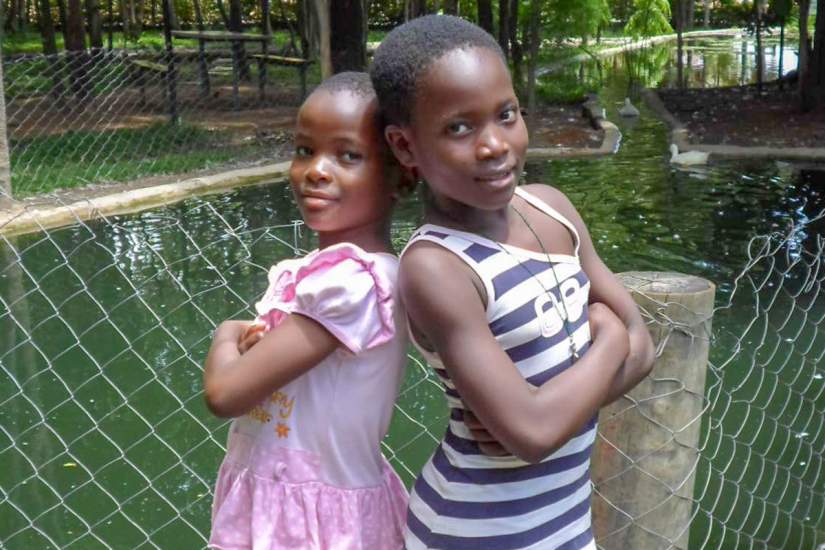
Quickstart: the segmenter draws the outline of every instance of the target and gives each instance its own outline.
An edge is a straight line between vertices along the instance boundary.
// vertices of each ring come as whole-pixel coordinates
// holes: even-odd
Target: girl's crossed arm
[[[423,334],[439,355],[465,404],[478,418],[491,435],[511,453],[529,462],[538,462],[563,445],[580,430],[606,399],[616,372],[627,354],[628,338],[621,321],[606,307],[598,305],[591,307],[593,342],[586,354],[571,367],[537,388],[526,381],[492,335],[488,326],[482,297],[467,267],[450,252],[429,243],[416,243],[404,255],[400,272],[400,288],[409,318],[416,330]]]
[[[270,394],[314,367],[335,350],[340,342],[323,326],[311,318],[296,313],[286,316],[283,322],[264,335],[256,344],[248,348],[250,336],[247,332],[252,322],[231,320],[223,322],[216,330],[207,358],[204,371],[204,386],[207,406],[216,415],[222,417],[233,417],[246,413]],[[240,346],[247,348],[242,355]]]

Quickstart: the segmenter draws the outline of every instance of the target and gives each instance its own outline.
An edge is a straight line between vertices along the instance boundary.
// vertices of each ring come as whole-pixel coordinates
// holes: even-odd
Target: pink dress
[[[403,311],[397,306],[396,286],[398,259],[390,254],[367,253],[352,244],[343,244],[310,253],[302,259],[282,261],[269,271],[269,288],[256,307],[260,319],[271,330],[289,313],[298,313],[316,320],[340,340],[342,346],[314,368],[281,389],[244,416],[234,420],[229,434],[228,451],[219,471],[213,507],[210,547],[225,549],[284,549],[387,550],[402,549],[408,492],[380,452],[380,443],[387,431],[406,361],[406,330]]]

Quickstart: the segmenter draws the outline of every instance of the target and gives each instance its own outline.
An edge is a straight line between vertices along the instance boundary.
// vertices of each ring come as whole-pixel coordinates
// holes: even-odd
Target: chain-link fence
[[[318,68],[297,58],[273,55],[272,46],[259,40],[229,41],[226,33],[206,33],[202,48],[191,38],[175,39],[173,56],[163,51],[95,50],[54,55],[23,55],[3,58],[3,67],[13,195],[20,197],[57,188],[77,187],[100,183],[127,182],[164,174],[174,174],[286,157],[291,146],[290,130],[306,87],[318,81]]]
[[[227,423],[208,414],[202,400],[201,366],[215,325],[225,318],[251,316],[250,306],[265,288],[267,266],[313,245],[298,223],[273,225],[272,220],[299,219],[285,185],[246,189],[131,216],[106,218],[20,236],[0,236],[0,463],[0,540],[5,548],[136,548],[203,548],[208,532],[213,483],[224,451]],[[664,548],[689,542],[690,548],[810,548],[825,540],[825,476],[821,475],[825,450],[825,401],[821,360],[824,354],[823,239],[802,226],[751,240],[750,259],[730,286],[729,301],[714,310],[712,334],[691,327],[709,327],[706,317],[692,323],[676,319],[675,311],[689,309],[671,300],[653,297],[644,310],[660,333],[661,353],[677,336],[712,344],[704,388],[690,387],[681,377],[654,371],[648,394],[633,393],[614,410],[615,417],[635,416],[647,432],[664,434],[647,449],[628,451],[606,431],[601,442],[620,450],[616,478],[630,476],[650,506],[640,507],[634,492],[621,499],[608,492],[605,479],[597,480],[597,492],[620,519],[598,543],[608,547],[635,530],[636,548]],[[384,451],[408,484],[418,472],[444,430],[447,412],[436,377],[413,355]],[[674,500],[687,504],[666,531],[649,520]],[[660,405],[683,408],[687,401],[699,406],[676,423]],[[393,238],[399,244],[407,240],[413,225],[396,225]],[[678,463],[667,446],[673,443],[694,460]]]

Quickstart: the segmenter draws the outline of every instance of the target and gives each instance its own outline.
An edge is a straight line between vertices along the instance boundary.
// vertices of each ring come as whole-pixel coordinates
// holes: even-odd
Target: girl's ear
[[[395,157],[402,166],[407,169],[414,169],[416,165],[415,156],[411,148],[411,144],[408,135],[409,130],[400,126],[391,124],[386,126],[385,131],[385,137]]]

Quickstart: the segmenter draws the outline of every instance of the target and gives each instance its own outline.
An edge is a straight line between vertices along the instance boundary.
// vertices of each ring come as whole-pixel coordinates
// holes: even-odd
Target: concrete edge
[[[193,178],[174,183],[126,191],[52,207],[44,208],[28,207],[18,202],[12,205],[12,211],[0,211],[0,235],[10,236],[28,233],[70,225],[78,222],[115,215],[121,215],[172,204],[193,197],[221,192],[237,187],[256,184],[288,175],[289,161],[261,166],[234,170],[218,174]]]
[[[715,158],[744,159],[779,160],[802,161],[825,162],[825,148],[817,147],[782,147],[723,145],[699,143],[693,143],[689,141],[689,133],[686,127],[667,109],[656,90],[652,89],[644,89],[641,94],[647,105],[671,127],[671,142],[677,145],[680,151],[695,151],[706,152]]]

